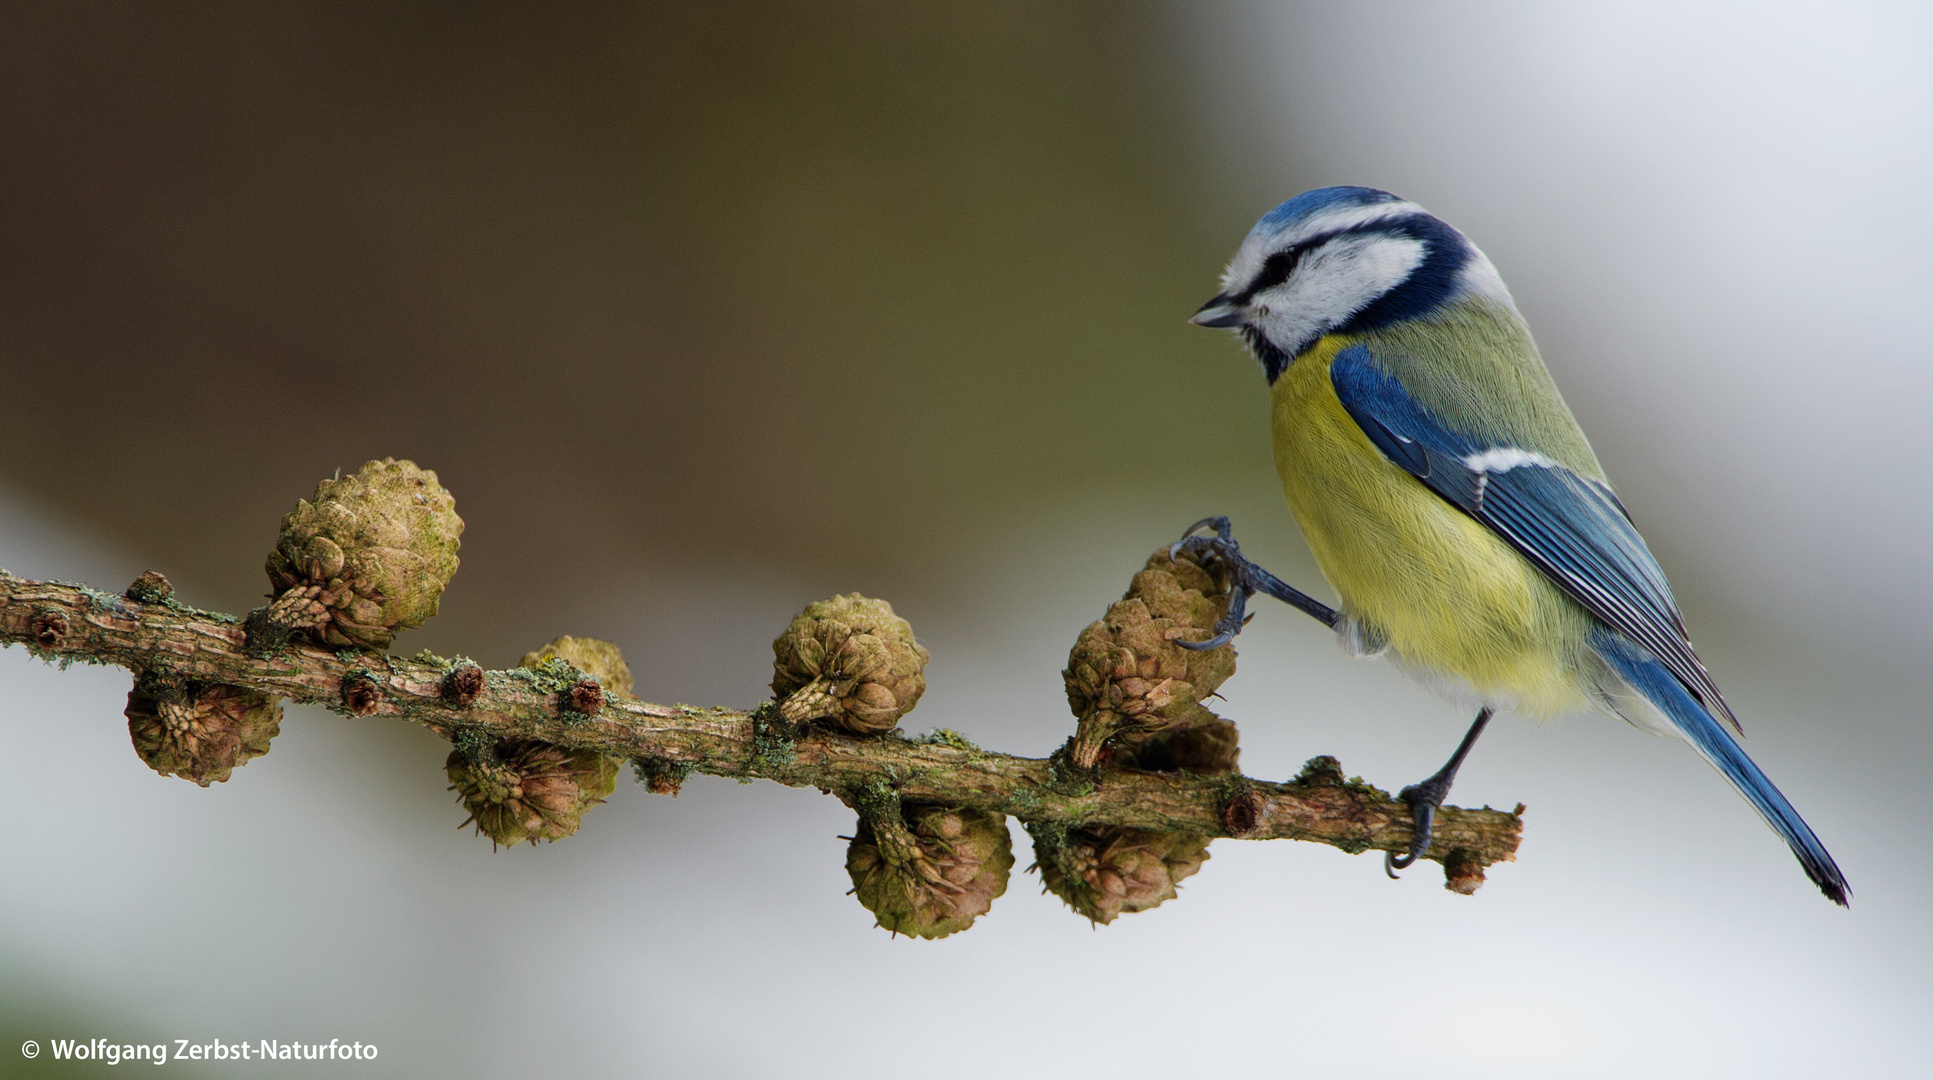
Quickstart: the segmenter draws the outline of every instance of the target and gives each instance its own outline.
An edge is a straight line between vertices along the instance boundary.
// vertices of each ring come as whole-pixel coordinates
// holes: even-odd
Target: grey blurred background
[[[893,600],[935,655],[911,731],[951,726],[996,749],[1043,755],[1071,730],[1057,676],[1067,648],[1151,550],[1204,513],[1234,514],[1246,549],[1294,582],[1321,587],[1272,477],[1261,374],[1229,339],[1184,324],[1255,215],[1306,187],[1346,181],[1398,190],[1463,228],[1497,262],[1626,501],[1670,572],[1702,651],[1745,720],[1753,752],[1830,844],[1857,891],[1850,913],[1821,901],[1775,838],[1689,750],[1590,715],[1494,729],[1459,779],[1457,802],[1530,805],[1524,851],[1470,900],[1323,847],[1222,841],[1178,901],[1094,931],[1021,875],[981,924],[937,944],[889,938],[843,890],[844,807],[815,793],[694,778],[675,802],[628,783],[567,842],[500,853],[458,826],[433,735],[293,708],[273,752],[209,791],[151,774],[130,752],[120,711],[128,676],[0,653],[0,1076],[85,1072],[16,1050],[23,1038],[362,1040],[382,1049],[361,1075],[899,1076],[1192,1075],[1235,1068],[1412,1070],[1447,1076],[1922,1075],[1933,876],[1917,841],[1926,819],[1932,512],[1924,469],[1933,23],[1911,6],[1369,4],[636,5],[60,5],[9,5],[0,27],[0,566],[114,588],[154,566],[197,605],[253,607],[278,518],[332,470],[393,454],[438,470],[469,526],[442,616],[398,641],[501,665],[562,632],[617,640],[648,699],[753,705],[768,678],[769,641],[806,601],[853,588]],[[1247,632],[1228,703],[1251,775],[1282,778],[1318,752],[1389,788],[1434,770],[1469,719],[1380,665],[1350,662],[1307,620],[1270,606]]]

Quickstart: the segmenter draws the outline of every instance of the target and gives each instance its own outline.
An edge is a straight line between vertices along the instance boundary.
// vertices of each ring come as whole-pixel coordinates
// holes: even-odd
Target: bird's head
[[[1393,323],[1423,317],[1461,296],[1476,294],[1511,303],[1507,292],[1489,260],[1456,230],[1414,204],[1377,189],[1344,186],[1315,189],[1283,203],[1264,215],[1246,237],[1223,275],[1222,290],[1190,319],[1199,326],[1235,328],[1250,345],[1272,384],[1290,362],[1326,334],[1362,332]]]

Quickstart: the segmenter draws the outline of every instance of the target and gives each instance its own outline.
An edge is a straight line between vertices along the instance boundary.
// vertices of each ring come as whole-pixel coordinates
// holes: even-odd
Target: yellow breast
[[[1589,616],[1492,531],[1449,505],[1378,451],[1340,404],[1328,370],[1335,355],[1354,340],[1332,335],[1296,360],[1277,380],[1272,391],[1274,452],[1287,500],[1324,574],[1341,599],[1345,611],[1381,634],[1405,663],[1458,678],[1487,699],[1535,715],[1549,715],[1583,703],[1575,677],[1590,626]]]

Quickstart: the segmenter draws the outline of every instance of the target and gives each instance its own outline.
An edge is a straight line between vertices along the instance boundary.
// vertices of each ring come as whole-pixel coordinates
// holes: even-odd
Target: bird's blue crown
[[[1282,232],[1305,221],[1319,212],[1339,207],[1358,207],[1402,201],[1399,197],[1388,192],[1366,187],[1344,185],[1320,188],[1305,192],[1280,204],[1262,216],[1252,230],[1252,234],[1272,234]]]

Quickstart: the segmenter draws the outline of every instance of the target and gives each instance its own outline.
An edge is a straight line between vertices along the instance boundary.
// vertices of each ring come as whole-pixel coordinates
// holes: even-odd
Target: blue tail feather
[[[1707,711],[1662,663],[1613,632],[1601,629],[1593,638],[1593,644],[1604,661],[1673,722],[1688,741],[1734,785],[1790,847],[1810,879],[1833,901],[1845,907],[1852,892],[1826,848],[1790,803],[1737,742],[1726,726]]]

